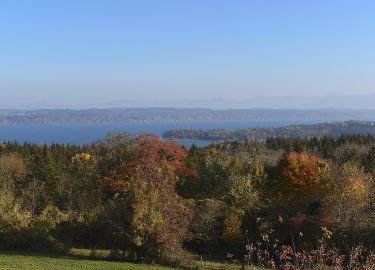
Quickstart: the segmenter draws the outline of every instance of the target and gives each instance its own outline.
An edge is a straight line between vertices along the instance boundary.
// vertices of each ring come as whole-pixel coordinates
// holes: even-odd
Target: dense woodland
[[[343,254],[351,254],[352,248],[359,244],[365,257],[375,245],[375,137],[361,135],[304,139],[280,138],[270,138],[263,142],[254,141],[217,143],[204,148],[191,147],[187,149],[172,142],[164,142],[149,133],[135,137],[125,134],[112,134],[101,140],[85,146],[53,144],[49,145],[21,144],[10,142],[0,144],[0,249],[22,249],[63,251],[72,247],[80,248],[113,250],[113,254],[128,260],[184,265],[196,254],[207,257],[242,261],[245,253],[247,260],[261,264],[264,257],[271,258],[277,245],[287,253],[287,247],[292,247],[294,252],[310,251],[322,246],[322,234],[328,245],[338,250]],[[268,252],[252,256],[253,244],[266,246]],[[268,259],[274,264],[281,264],[289,259],[279,256],[279,260]],[[273,251],[268,250],[271,237],[273,242]]]
[[[298,138],[310,138],[315,137],[319,138],[327,136],[335,137],[339,137],[342,135],[355,135],[359,134],[366,135],[375,135],[375,127],[374,122],[368,121],[344,121],[346,122],[324,123],[307,125],[305,124],[276,127],[253,128],[233,130],[222,129],[204,130],[182,129],[177,129],[168,131],[163,134],[164,139],[185,140],[202,140],[215,141],[238,140],[244,141],[249,140],[265,140],[271,137]]]

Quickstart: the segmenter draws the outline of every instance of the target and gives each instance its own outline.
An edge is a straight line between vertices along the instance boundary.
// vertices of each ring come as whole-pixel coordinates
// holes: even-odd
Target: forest
[[[304,124],[275,127],[262,127],[242,129],[233,130],[223,129],[204,130],[184,129],[176,129],[168,131],[163,134],[163,138],[173,140],[203,140],[214,141],[237,140],[245,141],[246,140],[266,140],[270,137],[301,138],[310,138],[315,137],[320,138],[325,136],[338,137],[342,135],[354,135],[358,134],[367,135],[375,135],[375,129],[374,122],[370,121],[346,121],[342,122],[309,124]]]
[[[126,261],[155,263],[174,266],[188,267],[197,255],[212,259],[273,268],[292,269],[311,269],[317,265],[328,265],[334,269],[346,266],[356,269],[373,270],[375,266],[374,244],[375,238],[375,137],[359,135],[313,138],[269,138],[263,141],[228,141],[201,148],[193,146],[186,148],[173,142],[163,141],[150,133],[134,136],[126,134],[111,134],[100,140],[84,146],[55,144],[43,145],[28,143],[5,142],[0,144],[0,249],[5,250],[37,250],[62,253],[71,248],[99,249],[110,250],[115,257]]]

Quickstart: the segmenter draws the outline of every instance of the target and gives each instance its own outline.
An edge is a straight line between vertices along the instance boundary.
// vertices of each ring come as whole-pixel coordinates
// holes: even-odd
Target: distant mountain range
[[[242,109],[261,108],[284,109],[353,109],[358,110],[371,109],[375,109],[375,94],[370,95],[357,95],[335,96],[289,96],[267,97],[261,97],[263,96],[241,99],[219,99],[221,98],[213,99],[186,99],[175,102],[174,106],[179,107],[198,107],[218,109],[228,109],[235,108]]]
[[[164,107],[191,108],[229,109],[252,109],[256,108],[281,109],[349,109],[362,110],[375,109],[375,94],[371,94],[369,95],[344,95],[340,96],[336,95],[324,96],[282,96],[268,97],[262,96],[247,98],[231,98],[195,99],[193,98],[170,100],[117,100],[106,105],[106,107],[130,107],[134,106],[143,107]]]
[[[215,110],[211,109],[187,108],[115,108],[111,109],[96,109],[74,110],[0,110],[0,124],[26,124],[75,123],[105,123],[138,122],[158,122],[211,121],[221,121],[225,120],[236,121],[244,120],[248,121],[275,120],[291,120],[305,122],[305,121],[322,122],[330,122],[352,120],[367,120],[371,121],[375,120],[375,110],[324,109],[257,109]]]
[[[130,94],[128,99],[120,96],[106,96],[102,98],[80,99],[72,99],[62,100],[58,99],[46,101],[40,98],[29,100],[25,98],[16,100],[12,100],[0,99],[0,108],[10,108],[31,110],[41,108],[49,109],[62,108],[82,109],[93,108],[153,108],[157,107],[162,108],[167,108],[171,107],[178,108],[198,108],[221,109],[312,109],[342,109],[365,110],[375,109],[375,93],[366,95],[340,95],[318,96],[278,96],[268,97],[264,96],[252,97],[247,98],[234,96],[233,98],[197,98],[193,97],[189,98],[165,97],[155,98],[133,99]]]

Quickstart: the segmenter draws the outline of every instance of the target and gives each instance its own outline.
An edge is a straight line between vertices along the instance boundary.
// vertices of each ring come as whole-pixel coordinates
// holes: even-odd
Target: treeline
[[[270,138],[263,142],[256,141],[219,143],[203,148],[191,147],[187,149],[172,142],[163,142],[153,135],[145,134],[135,137],[125,134],[112,134],[100,141],[84,146],[54,144],[50,145],[20,144],[11,142],[0,144],[0,249],[33,249],[63,251],[68,248],[109,249],[126,260],[158,262],[169,264],[187,264],[193,254],[203,254],[224,259],[228,253],[239,258],[246,253],[250,242],[257,243],[259,237],[266,241],[271,233],[281,247],[289,245],[296,250],[313,250],[318,243],[323,227],[331,233],[329,241],[344,253],[349,253],[353,245],[362,244],[365,253],[373,249],[375,242],[375,137],[361,135],[304,139],[282,138]]]
[[[255,128],[232,130],[221,129],[205,130],[177,129],[168,131],[163,134],[163,138],[175,140],[200,140],[215,141],[238,140],[244,141],[249,140],[265,140],[270,137],[299,138],[310,138],[315,137],[319,138],[327,136],[336,137],[343,135],[353,135],[357,134],[368,135],[375,135],[375,129],[374,122],[364,121],[345,121],[347,122],[328,123],[305,125],[295,125],[272,128]]]

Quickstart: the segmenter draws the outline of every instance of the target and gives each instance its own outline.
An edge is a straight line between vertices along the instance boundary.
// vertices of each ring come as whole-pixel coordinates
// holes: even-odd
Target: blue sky
[[[17,108],[56,107],[65,108],[152,105],[173,105],[176,100],[228,98],[241,99],[257,96],[298,96],[366,94],[375,93],[375,1],[335,0],[326,1],[274,0],[232,0],[149,0],[52,0],[0,0],[0,108]]]

